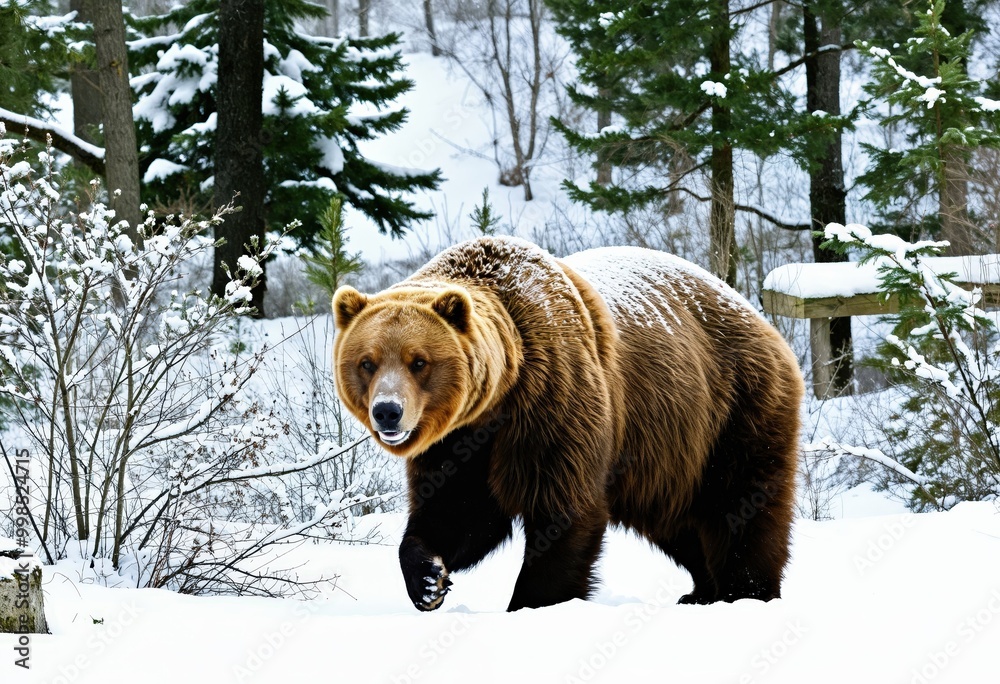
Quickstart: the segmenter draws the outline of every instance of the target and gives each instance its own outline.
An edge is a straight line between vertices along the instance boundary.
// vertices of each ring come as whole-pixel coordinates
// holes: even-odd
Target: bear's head
[[[337,392],[347,408],[387,450],[401,457],[416,456],[455,429],[471,423],[492,405],[503,381],[501,372],[509,365],[504,345],[497,337],[494,325],[478,312],[471,293],[463,287],[449,285],[437,287],[396,287],[375,295],[365,295],[346,285],[338,289],[332,302],[337,332],[334,344],[334,369]]]

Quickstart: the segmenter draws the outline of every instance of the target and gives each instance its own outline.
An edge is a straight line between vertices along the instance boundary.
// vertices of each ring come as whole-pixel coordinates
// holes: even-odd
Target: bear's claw
[[[440,607],[452,584],[448,571],[441,557],[430,552],[418,539],[409,538],[401,545],[400,560],[408,595],[414,606],[420,611],[431,611]]]
[[[452,583],[440,557],[436,557],[429,563],[434,571],[432,575],[425,576],[424,580],[428,583],[425,588],[425,593],[421,596],[421,602],[414,602],[415,607],[422,611],[429,611],[437,609],[442,603],[446,594],[450,591]]]

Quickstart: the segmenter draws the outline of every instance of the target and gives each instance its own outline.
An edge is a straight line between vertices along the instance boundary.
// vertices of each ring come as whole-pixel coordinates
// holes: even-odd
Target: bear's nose
[[[371,411],[371,415],[378,431],[383,432],[388,432],[395,431],[398,427],[403,414],[403,408],[399,403],[392,401],[382,401],[374,404]]]

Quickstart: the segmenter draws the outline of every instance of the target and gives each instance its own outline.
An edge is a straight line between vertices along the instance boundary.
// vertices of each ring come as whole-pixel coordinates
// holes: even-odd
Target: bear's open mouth
[[[380,431],[378,434],[382,441],[389,445],[397,445],[402,443],[408,439],[412,431]]]

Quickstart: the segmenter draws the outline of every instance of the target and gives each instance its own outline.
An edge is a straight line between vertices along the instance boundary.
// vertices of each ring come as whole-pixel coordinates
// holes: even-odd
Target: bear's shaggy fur
[[[337,331],[333,352],[337,389],[346,406],[388,450],[407,459],[411,514],[399,553],[409,597],[420,610],[438,608],[451,582],[448,573],[475,565],[511,535],[513,518],[522,518],[526,539],[525,557],[509,609],[544,606],[589,595],[605,529],[612,522],[638,531],[691,573],[695,587],[681,602],[778,598],[790,533],[802,382],[796,359],[780,335],[733,290],[696,266],[667,254],[632,248],[601,248],[558,260],[530,243],[510,238],[481,238],[448,249],[400,285],[370,297],[344,286],[333,297]]]

